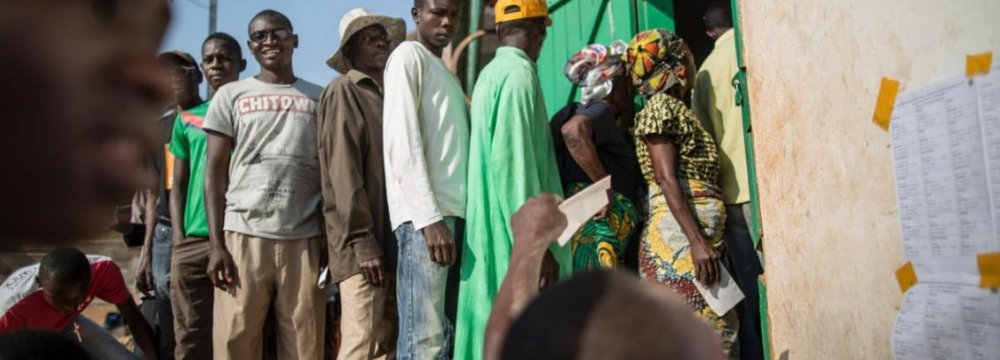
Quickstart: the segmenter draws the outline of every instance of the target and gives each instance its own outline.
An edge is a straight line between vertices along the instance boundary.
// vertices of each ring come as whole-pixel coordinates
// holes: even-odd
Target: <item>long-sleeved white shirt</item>
[[[399,45],[389,57],[384,76],[383,144],[385,165],[387,199],[393,230],[410,221],[416,229],[421,229],[448,216],[464,217],[466,201],[466,176],[469,146],[469,122],[464,93],[457,77],[449,71],[443,62],[417,41],[407,41]]]

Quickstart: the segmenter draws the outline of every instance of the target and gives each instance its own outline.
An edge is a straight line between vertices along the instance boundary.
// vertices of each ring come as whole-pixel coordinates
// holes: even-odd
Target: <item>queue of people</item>
[[[699,73],[684,40],[666,29],[648,29],[626,42],[590,45],[571,56],[564,69],[568,80],[582,90],[582,102],[568,105],[549,121],[536,66],[551,20],[544,0],[498,0],[495,14],[500,45],[493,60],[480,72],[468,106],[459,79],[440,58],[457,30],[461,6],[458,0],[414,0],[415,40],[405,41],[405,22],[356,8],[343,16],[339,25],[341,43],[326,63],[343,75],[322,89],[296,77],[291,61],[299,42],[290,19],[275,10],[264,10],[249,20],[247,49],[261,67],[255,76],[239,79],[246,65],[240,45],[230,34],[213,33],[203,42],[200,66],[191,55],[173,50],[156,58],[168,75],[161,99],[170,99],[137,171],[155,181],[142,185],[146,229],[136,280],[139,292],[155,294],[157,331],[140,315],[115,263],[71,249],[54,250],[38,265],[17,271],[0,289],[0,332],[38,327],[74,336],[91,358],[132,357],[107,341],[80,313],[96,297],[119,306],[145,359],[251,359],[263,356],[265,323],[273,323],[277,359],[319,359],[332,355],[323,347],[334,335],[328,328],[327,294],[337,292],[340,302],[338,359],[431,359],[570,358],[618,354],[641,358],[669,354],[684,358],[760,358],[759,316],[756,312],[756,276],[762,272],[745,221],[748,199],[741,115],[728,81],[735,73],[735,47],[724,6],[711,7],[705,21],[718,46]],[[578,230],[566,248],[553,243],[566,224],[558,202],[608,175],[613,179],[608,205]],[[694,285],[718,283],[722,267],[729,267],[748,300],[727,314],[713,313]],[[206,80],[214,97],[203,101],[196,90]],[[622,336],[637,321],[648,321],[648,330]],[[636,93],[646,100],[638,114],[631,103]],[[576,347],[577,342],[602,338],[608,343]],[[539,334],[539,327],[550,324],[564,330]],[[643,282],[621,274],[632,269]],[[660,338],[664,332],[679,334],[672,340]],[[44,318],[32,309],[52,310]]]

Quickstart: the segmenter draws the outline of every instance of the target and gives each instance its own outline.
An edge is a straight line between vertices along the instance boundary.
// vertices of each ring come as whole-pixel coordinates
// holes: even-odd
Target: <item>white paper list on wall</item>
[[[893,330],[893,353],[898,360],[944,359],[1000,360],[1000,293],[981,288],[977,255],[1000,251],[1000,66],[994,64],[993,70],[983,76],[957,77],[898,95],[890,124],[898,205],[904,254],[912,262],[918,282],[907,291]]]

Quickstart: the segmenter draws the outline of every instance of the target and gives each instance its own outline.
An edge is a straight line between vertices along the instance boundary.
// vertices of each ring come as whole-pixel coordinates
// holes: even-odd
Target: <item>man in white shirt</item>
[[[446,302],[451,303],[457,295],[461,226],[465,212],[466,192],[466,175],[469,139],[468,115],[461,86],[457,77],[449,71],[440,57],[443,48],[450,42],[460,15],[460,2],[456,0],[415,0],[411,12],[417,27],[416,40],[404,42],[390,55],[385,72],[385,87],[383,139],[387,195],[391,223],[399,243],[397,298],[400,322],[397,352],[400,359],[450,358],[455,323],[445,314]]]

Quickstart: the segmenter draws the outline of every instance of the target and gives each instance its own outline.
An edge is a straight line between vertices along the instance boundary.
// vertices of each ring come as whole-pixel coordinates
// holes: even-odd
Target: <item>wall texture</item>
[[[925,0],[802,0],[796,1],[756,0],[740,2],[745,45],[762,215],[773,354],[776,359],[891,359],[891,330],[902,296],[894,280],[894,270],[904,262],[901,252],[889,135],[870,122],[881,75],[901,80],[903,92],[965,71],[965,54],[989,51],[1000,57],[1000,0],[957,0],[948,2]]]

